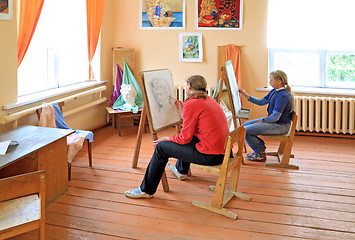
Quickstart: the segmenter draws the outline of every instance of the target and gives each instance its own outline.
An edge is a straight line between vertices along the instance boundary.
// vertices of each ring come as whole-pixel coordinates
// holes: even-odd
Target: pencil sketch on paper
[[[167,126],[173,125],[181,120],[174,103],[175,94],[174,93],[174,85],[171,74],[170,70],[166,69],[164,70],[159,70],[143,72],[144,91],[148,101],[147,101],[149,113],[151,118],[152,126],[154,130],[158,130],[163,128]]]

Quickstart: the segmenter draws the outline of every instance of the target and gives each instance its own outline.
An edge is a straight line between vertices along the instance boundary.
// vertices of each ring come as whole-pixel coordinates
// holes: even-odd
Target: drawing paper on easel
[[[236,80],[234,69],[231,60],[225,62],[225,66],[227,77],[226,79],[225,77],[227,89],[229,88],[230,89],[230,93],[232,98],[236,117],[248,119],[250,115],[250,109],[243,109],[241,103],[240,97],[237,84],[237,78]]]
[[[153,131],[161,130],[169,126],[175,125],[181,121],[181,119],[177,111],[173,98],[175,98],[174,85],[171,72],[169,69],[160,70],[146,71],[141,73],[143,82],[143,93],[145,97],[145,104],[147,104],[148,112],[148,119],[152,125]]]

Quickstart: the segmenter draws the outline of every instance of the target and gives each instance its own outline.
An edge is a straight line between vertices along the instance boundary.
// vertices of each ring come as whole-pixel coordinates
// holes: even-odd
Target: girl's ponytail
[[[290,94],[291,98],[291,112],[295,111],[294,110],[294,106],[295,104],[294,99],[294,95],[291,88],[288,83],[288,78],[285,72],[284,72],[280,70],[277,70],[270,73],[270,75],[272,75],[275,80],[280,80],[288,93]]]

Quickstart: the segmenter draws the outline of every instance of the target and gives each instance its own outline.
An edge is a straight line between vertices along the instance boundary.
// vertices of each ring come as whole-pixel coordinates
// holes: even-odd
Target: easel
[[[147,95],[144,86],[143,87],[144,91],[142,91],[144,99],[144,102],[143,106],[139,125],[136,142],[134,154],[132,164],[132,168],[136,168],[138,163],[139,154],[141,145],[142,137],[145,126],[145,123],[148,116],[148,122],[153,141],[158,139],[157,133],[160,131],[167,129],[169,127],[175,126],[178,134],[179,132],[180,134],[181,126],[181,122],[176,122],[158,129],[153,129],[152,118],[150,112],[149,105],[146,103],[149,103]],[[161,180],[163,187],[164,192],[168,192],[169,191],[169,187],[166,175],[166,173],[164,170]],[[144,84],[144,77],[141,71],[141,75],[143,86]]]
[[[231,112],[232,112],[232,116],[234,127],[234,129],[237,129],[237,120],[239,125],[242,125],[241,119],[248,119],[250,118],[237,117],[237,115],[235,109],[234,103],[232,95],[231,88],[228,76],[227,71],[225,66],[222,66],[221,69],[221,79],[219,87],[218,97],[217,102],[220,104],[221,99],[224,98],[223,93],[223,86],[224,84],[226,88],[227,98],[226,100],[228,100]],[[244,151],[247,152],[246,145],[244,142]],[[244,164],[244,161],[241,162]],[[247,109],[247,110],[251,111],[248,109]]]

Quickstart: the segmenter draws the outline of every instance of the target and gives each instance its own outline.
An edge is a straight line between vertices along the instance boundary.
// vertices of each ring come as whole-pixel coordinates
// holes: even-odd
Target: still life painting
[[[203,61],[202,38],[202,33],[180,33],[179,36],[179,58],[181,62],[201,62]]]
[[[140,28],[143,29],[185,29],[185,0],[141,0],[141,4],[140,7],[141,11],[140,16]]]
[[[243,0],[196,0],[196,29],[204,29],[233,30],[242,30],[243,8]]]
[[[0,0],[0,20],[11,20],[12,18],[12,14],[13,0]]]

